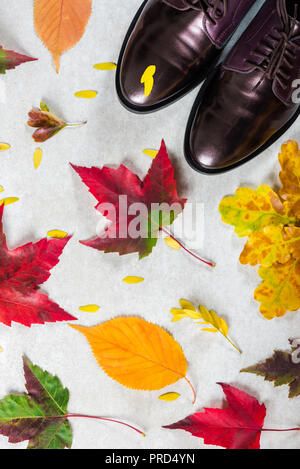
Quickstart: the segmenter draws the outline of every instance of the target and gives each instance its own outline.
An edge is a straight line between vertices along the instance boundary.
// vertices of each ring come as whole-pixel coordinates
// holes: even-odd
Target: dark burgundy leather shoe
[[[152,112],[178,99],[206,78],[208,72],[219,58],[223,48],[242,19],[256,0],[148,0],[143,3],[132,23],[125,39],[119,58],[116,79],[116,87],[120,100],[129,110],[140,113]],[[154,85],[148,97],[141,79],[146,69],[151,66],[155,66]]]
[[[191,114],[187,128],[185,142],[185,151],[186,159],[193,168],[203,173],[217,173],[226,171],[239,165],[258,155],[280,137],[292,124],[300,113],[299,98],[296,87],[300,88],[300,0],[267,0],[258,14],[233,49],[225,62],[217,71],[212,79],[205,84],[198,97]]]

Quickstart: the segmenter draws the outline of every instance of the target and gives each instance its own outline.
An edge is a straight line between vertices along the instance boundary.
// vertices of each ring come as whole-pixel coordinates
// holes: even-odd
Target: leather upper
[[[227,1],[226,15],[213,24],[203,10],[190,8],[181,0],[148,0],[134,26],[130,36],[128,39],[119,64],[117,78],[117,87],[121,101],[130,108],[143,109],[150,109],[155,106],[162,106],[168,101],[170,102],[203,80],[207,75],[210,68],[220,56],[221,48],[228,39],[239,22],[255,0],[216,0],[220,5]],[[156,71],[154,78],[154,85],[150,95],[146,97],[144,91],[144,87],[141,83],[141,77],[149,65],[155,65]],[[211,6],[207,13],[212,13]],[[215,0],[209,0],[212,4]]]
[[[291,97],[294,90],[292,83],[295,78],[300,77],[300,60],[299,49],[293,45],[299,41],[299,22],[286,15],[285,0],[268,0],[238,42],[207,88],[200,104],[194,112],[193,121],[188,138],[188,154],[194,166],[206,169],[220,169],[236,164],[256,151],[287,123],[296,114],[299,104],[293,103]]]

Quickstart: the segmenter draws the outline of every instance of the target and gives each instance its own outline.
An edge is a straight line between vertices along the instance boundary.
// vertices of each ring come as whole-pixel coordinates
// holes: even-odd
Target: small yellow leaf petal
[[[95,69],[104,71],[109,70],[115,70],[117,67],[116,63],[110,62],[106,62],[108,63],[98,63],[94,65],[94,67]]]
[[[79,91],[74,94],[75,96],[75,97],[87,99],[91,99],[95,98],[98,94],[98,92],[93,90],[82,90],[84,91]]]
[[[219,332],[218,331],[217,329],[207,328],[203,328],[202,331],[210,332],[215,333]]]
[[[14,203],[20,200],[18,199],[20,198],[14,197],[8,197],[0,200],[0,205],[4,205],[3,204],[6,206]]]
[[[148,156],[152,157],[150,158],[155,158],[157,155],[158,154],[158,150],[150,149],[144,149],[143,152],[145,154]]]
[[[153,77],[156,72],[156,66],[154,65],[150,65],[145,71],[141,78],[141,83],[144,84],[144,93],[147,98],[150,95],[154,85],[154,79]]]
[[[47,236],[52,238],[63,239],[68,236],[68,233],[65,232],[60,230],[51,230],[47,232]]]
[[[34,164],[34,168],[37,169],[39,167],[42,160],[43,155],[43,151],[39,148],[37,148],[34,153],[33,158]]]
[[[164,401],[173,401],[177,400],[180,396],[181,395],[176,392],[171,392],[167,393],[160,395],[158,399]]]
[[[3,186],[0,185],[0,192],[4,192],[4,190]]]
[[[12,147],[8,144],[6,143],[0,143],[0,151],[4,151],[9,149]]]
[[[95,313],[101,308],[97,305],[89,304],[91,305],[87,305],[79,307],[79,310],[84,312],[91,313]]]
[[[196,310],[193,304],[187,300],[183,299],[180,299],[179,302],[180,306],[184,309],[192,310],[192,311],[196,312]]]
[[[144,281],[144,278],[135,276],[128,276],[123,279],[123,282],[130,284],[136,284]]]
[[[168,246],[169,247],[174,250],[178,250],[182,248],[181,247],[177,241],[171,238],[164,238],[165,241]]]

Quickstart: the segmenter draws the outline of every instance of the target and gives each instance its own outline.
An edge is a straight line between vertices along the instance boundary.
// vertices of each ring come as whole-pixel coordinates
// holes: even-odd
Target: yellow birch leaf
[[[42,149],[38,148],[37,148],[34,153],[33,157],[34,167],[36,170],[40,165],[42,160],[43,154],[43,153]]]
[[[150,95],[154,85],[154,75],[156,72],[156,66],[154,65],[149,65],[143,74],[141,78],[141,83],[144,84],[144,91],[145,97],[148,97]]]
[[[300,228],[296,227],[269,226],[264,228],[262,232],[256,232],[251,234],[240,257],[240,263],[254,265],[260,264],[265,267],[269,267],[273,264],[277,262],[284,264],[290,260],[291,256],[300,257]]]
[[[19,198],[15,197],[8,197],[0,200],[0,205],[4,205],[3,204],[6,206],[14,203],[19,201]]]
[[[236,234],[241,237],[250,235],[252,232],[261,231],[265,226],[293,224],[296,221],[294,216],[289,217],[285,212],[285,208],[279,197],[272,189],[265,185],[258,187],[256,191],[249,188],[238,188],[234,196],[227,197],[223,199],[219,207],[223,222],[234,226]]]
[[[148,156],[149,156],[154,159],[157,155],[158,154],[158,150],[148,149],[144,149],[143,152],[145,154]]]
[[[180,396],[181,395],[176,392],[171,392],[167,393],[160,395],[158,399],[164,401],[173,401],[177,400]]]
[[[4,151],[9,149],[12,147],[8,144],[6,143],[0,143],[0,151]]]
[[[99,365],[107,375],[128,388],[142,390],[157,390],[173,384],[182,378],[186,378],[187,366],[187,361],[180,346],[170,334],[164,329],[155,324],[148,322],[141,318],[135,317],[119,317],[94,327],[83,327],[71,324],[70,326],[84,335],[90,344],[93,353]]]
[[[289,262],[284,264],[276,263],[270,267],[261,267],[258,272],[263,281],[255,291],[254,298],[261,303],[260,311],[265,318],[270,320],[276,317],[280,317],[285,315],[287,311],[297,311],[300,307],[300,259],[291,259]]]
[[[75,97],[87,99],[91,99],[95,98],[98,94],[98,92],[93,90],[81,90],[83,91],[79,91],[75,93],[74,92]]]
[[[295,215],[300,219],[300,150],[296,141],[288,141],[287,143],[282,145],[280,154],[279,155],[279,159],[282,169],[280,173],[280,178],[282,185],[280,192],[281,197],[286,201],[286,205],[290,214]]]
[[[135,276],[128,276],[124,278],[123,281],[124,282],[128,284],[135,284],[140,283],[144,281],[144,278]]]
[[[167,238],[169,237],[165,238],[164,237],[165,242],[168,246],[169,247],[174,250],[180,250],[181,248],[180,244],[175,240],[172,238]]]
[[[65,232],[60,230],[54,229],[56,230],[51,230],[47,232],[47,236],[51,238],[63,239],[68,236],[68,233]]]
[[[79,310],[85,312],[90,313],[94,313],[99,312],[97,311],[101,308],[97,305],[89,304],[91,305],[87,305],[79,307]]]
[[[94,65],[94,67],[95,69],[105,71],[110,70],[114,70],[118,67],[117,66],[115,63],[111,62],[106,62],[108,63],[99,63]]]

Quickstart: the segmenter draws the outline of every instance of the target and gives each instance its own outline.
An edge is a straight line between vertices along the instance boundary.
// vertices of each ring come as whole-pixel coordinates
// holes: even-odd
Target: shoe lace
[[[228,0],[197,0],[195,3],[195,0],[181,0],[184,5],[194,10],[203,12],[205,16],[212,24],[216,24],[220,20],[224,18],[227,13],[228,9]],[[213,11],[209,12],[209,10],[211,7]],[[169,3],[168,0],[165,0],[166,3]],[[170,3],[172,7],[172,3],[170,2]]]
[[[300,49],[300,36],[293,36],[293,32],[297,16],[297,6],[295,9],[295,17],[291,19],[290,26],[287,26],[283,31],[273,27],[271,33],[263,40],[261,42],[259,47],[262,46],[264,51],[262,53],[258,48],[251,54],[263,59],[260,65],[250,59],[246,60],[248,64],[264,72],[269,79],[276,78],[283,89],[288,89],[288,82],[291,77],[291,72],[294,67],[294,61],[297,56],[297,50]],[[282,64],[284,63],[287,70],[283,70]],[[289,25],[289,21],[285,24]]]

